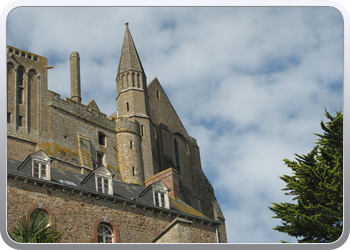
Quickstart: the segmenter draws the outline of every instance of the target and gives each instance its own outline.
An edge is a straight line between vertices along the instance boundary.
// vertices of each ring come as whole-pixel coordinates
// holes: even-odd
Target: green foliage
[[[325,125],[321,120],[321,127],[324,133],[322,134],[316,134],[319,138],[315,146],[311,152],[305,155],[300,155],[296,154],[296,161],[291,161],[285,158],[283,161],[293,172],[292,176],[285,175],[280,177],[286,184],[286,188],[282,189],[284,191],[289,191],[284,194],[295,196],[293,199],[297,203],[272,203],[274,207],[269,207],[276,215],[271,218],[277,218],[282,220],[282,225],[277,226],[273,229],[297,238],[299,243],[323,243],[334,242],[341,236],[343,228],[343,116],[341,112],[337,112],[335,117],[331,116],[326,110],[325,114],[329,121]]]
[[[40,210],[34,210],[29,217],[24,216],[19,220],[17,224],[12,230],[9,236],[14,240],[20,243],[59,243],[60,237],[61,239],[62,234],[58,231],[54,227],[50,225],[50,219],[47,213]]]

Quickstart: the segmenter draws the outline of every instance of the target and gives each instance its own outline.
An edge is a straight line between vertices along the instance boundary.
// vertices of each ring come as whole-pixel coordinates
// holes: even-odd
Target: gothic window
[[[17,81],[18,89],[17,95],[18,101],[17,99],[18,104],[23,104],[23,100],[24,84],[24,73],[23,69],[19,69],[18,72],[18,77]]]
[[[100,223],[97,230],[98,238],[98,243],[113,243],[113,237],[114,239],[113,231],[109,226],[103,223]]]
[[[180,166],[180,161],[179,157],[178,144],[176,139],[174,139],[174,145],[175,157],[175,161],[177,166]]]
[[[18,104],[23,104],[23,88],[19,87],[18,90]]]
[[[32,176],[38,178],[45,179],[49,180],[49,163],[44,161],[40,161],[35,159],[33,159],[32,164]]]

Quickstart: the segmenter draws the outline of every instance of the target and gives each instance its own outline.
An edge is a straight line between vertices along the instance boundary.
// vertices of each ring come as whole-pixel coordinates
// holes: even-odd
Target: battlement
[[[15,47],[7,45],[7,52],[9,55],[10,56],[16,57],[25,58],[34,62],[40,62],[45,61],[45,63],[47,62],[47,58],[42,56],[37,55],[27,51],[19,49]]]
[[[70,99],[66,97],[65,100],[61,99],[61,95],[52,91],[48,91],[49,97],[49,106],[60,110],[68,113],[86,121],[92,123],[96,125],[115,132],[115,126],[113,121],[107,118],[107,115],[97,110],[75,101]]]

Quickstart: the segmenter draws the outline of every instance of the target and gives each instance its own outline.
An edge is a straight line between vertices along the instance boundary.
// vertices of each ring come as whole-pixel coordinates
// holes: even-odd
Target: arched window
[[[120,243],[120,235],[119,230],[115,223],[112,221],[106,216],[103,217],[94,222],[94,235],[92,239],[89,241],[92,243]]]
[[[100,223],[97,230],[98,238],[98,243],[113,243],[113,240],[114,236],[113,231],[107,224],[103,223]]]
[[[24,82],[24,70],[20,68],[19,70],[18,68],[18,76],[17,80],[18,90],[17,94],[18,98],[18,104],[23,104],[23,99],[24,85],[23,80]]]
[[[179,157],[178,144],[176,139],[174,139],[174,143],[175,159],[176,165],[178,169],[179,172],[180,166],[180,161]]]

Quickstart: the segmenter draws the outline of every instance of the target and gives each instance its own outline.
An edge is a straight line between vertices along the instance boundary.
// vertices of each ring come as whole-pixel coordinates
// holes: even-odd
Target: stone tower
[[[116,130],[117,134],[116,138],[117,140],[118,166],[122,180],[123,182],[136,184],[144,186],[144,172],[143,167],[141,139],[140,129],[140,125],[136,120],[135,122],[131,121],[127,118],[118,118],[115,120],[116,126]]]
[[[146,76],[140,60],[127,23],[124,38],[116,80],[117,90],[117,101],[118,117],[127,117],[131,120],[136,121],[140,124],[140,132],[142,143],[142,154],[145,180],[158,172],[155,166],[159,166],[155,162],[153,151],[155,148],[155,129],[150,119],[149,97],[147,91]]]

